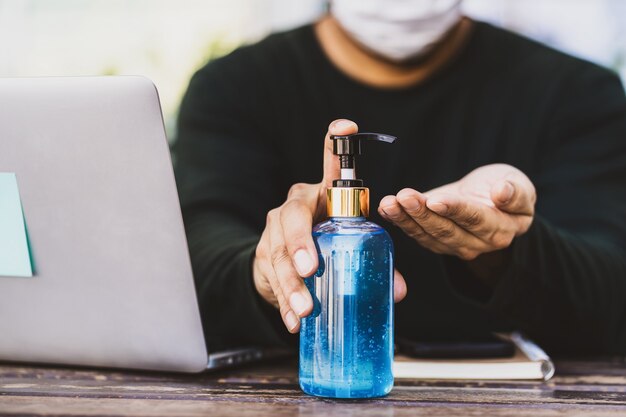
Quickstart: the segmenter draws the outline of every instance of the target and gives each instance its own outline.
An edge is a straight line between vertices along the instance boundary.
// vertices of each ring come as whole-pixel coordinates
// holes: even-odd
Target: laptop
[[[250,347],[224,352],[207,352],[201,322],[174,175],[157,92],[152,82],[142,77],[125,76],[121,77],[61,77],[0,79],[0,172],[14,173],[17,180],[34,270],[33,277],[0,276],[0,361],[124,368],[163,371],[198,372],[258,359],[264,356],[263,350]]]

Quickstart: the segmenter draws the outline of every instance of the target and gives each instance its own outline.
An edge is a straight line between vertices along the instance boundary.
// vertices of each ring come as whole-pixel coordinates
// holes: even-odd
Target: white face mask
[[[424,54],[449,30],[461,19],[460,0],[331,0],[331,13],[347,33],[366,48],[383,57],[393,61],[400,62]]]

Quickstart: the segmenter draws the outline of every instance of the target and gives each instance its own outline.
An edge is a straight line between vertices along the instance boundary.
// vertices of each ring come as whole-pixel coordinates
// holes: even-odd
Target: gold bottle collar
[[[327,190],[327,213],[329,217],[367,217],[369,214],[369,189],[365,187],[332,187]]]

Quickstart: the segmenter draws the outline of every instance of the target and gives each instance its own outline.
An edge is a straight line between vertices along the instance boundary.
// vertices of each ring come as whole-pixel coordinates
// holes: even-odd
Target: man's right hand
[[[266,225],[258,245],[253,263],[253,274],[255,287],[259,294],[269,303],[277,307],[288,330],[292,333],[298,332],[300,325],[300,318],[307,316],[312,311],[313,303],[311,296],[302,279],[313,275],[318,268],[318,256],[312,237],[312,226],[326,217],[326,190],[332,186],[332,181],[340,177],[339,159],[332,153],[332,142],[329,135],[345,135],[357,133],[358,129],[356,123],[343,119],[332,121],[326,134],[324,146],[324,173],[322,181],[316,184],[297,183],[291,187],[286,201],[280,206],[271,210],[267,216]],[[394,279],[394,298],[397,303],[406,295],[406,285],[400,273],[395,270]]]

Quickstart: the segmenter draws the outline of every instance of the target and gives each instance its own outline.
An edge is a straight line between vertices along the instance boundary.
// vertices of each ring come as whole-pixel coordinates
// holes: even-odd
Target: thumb
[[[331,187],[333,180],[340,178],[340,166],[338,156],[333,154],[333,142],[330,138],[331,135],[346,135],[353,134],[358,132],[358,127],[356,123],[350,120],[344,119],[337,119],[330,124],[325,138],[324,149],[324,163],[322,184],[327,188]]]
[[[499,209],[511,214],[528,215],[532,216],[534,213],[534,207],[536,196],[534,187],[529,180],[519,179],[499,180],[491,189],[491,199]]]
[[[397,303],[404,299],[407,293],[407,287],[406,282],[402,274],[396,269],[394,269],[394,302]]]

